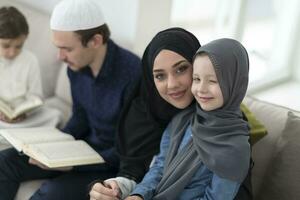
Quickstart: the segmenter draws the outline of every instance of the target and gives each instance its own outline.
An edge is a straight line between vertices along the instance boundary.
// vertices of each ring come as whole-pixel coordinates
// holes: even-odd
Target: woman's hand
[[[112,180],[107,180],[109,181],[104,181],[104,185],[100,183],[95,183],[89,193],[90,197],[90,200],[120,200],[122,195],[121,191],[116,181]]]
[[[41,168],[42,169],[47,170],[62,171],[68,171],[72,170],[73,167],[64,167],[54,168],[50,168],[36,160],[32,158],[29,158],[29,163],[33,165],[35,165]]]

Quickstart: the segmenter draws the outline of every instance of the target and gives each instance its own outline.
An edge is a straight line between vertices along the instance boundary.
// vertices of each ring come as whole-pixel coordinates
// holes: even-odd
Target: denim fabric
[[[178,199],[183,200],[195,199],[204,200],[233,200],[241,184],[227,179],[224,179],[215,174],[211,171],[203,164],[199,168],[195,175],[191,180],[189,184],[185,187]],[[160,182],[163,172],[164,161],[170,144],[170,134],[167,127],[162,137],[160,148],[160,152],[155,158],[153,165],[145,176],[142,182],[138,184],[132,194],[138,194],[143,196],[144,200],[152,199],[154,195],[157,184]],[[186,131],[179,148],[179,151],[191,140],[192,136],[191,127],[189,126]]]

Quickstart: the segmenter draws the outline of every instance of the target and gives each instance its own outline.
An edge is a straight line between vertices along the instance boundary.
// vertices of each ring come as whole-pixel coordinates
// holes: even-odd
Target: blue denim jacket
[[[199,168],[195,175],[191,180],[189,184],[185,187],[178,199],[183,200],[197,199],[202,200],[232,200],[236,195],[240,186],[240,183],[236,182],[226,179],[220,177],[211,171],[203,164]],[[167,128],[163,134],[160,146],[160,153],[156,156],[153,164],[146,175],[141,183],[137,185],[135,189],[131,195],[136,194],[143,196],[144,200],[152,199],[154,195],[155,190],[162,177],[165,158],[170,144],[170,137],[169,128]],[[192,136],[191,128],[190,125],[187,129],[180,146],[179,151],[188,143]]]

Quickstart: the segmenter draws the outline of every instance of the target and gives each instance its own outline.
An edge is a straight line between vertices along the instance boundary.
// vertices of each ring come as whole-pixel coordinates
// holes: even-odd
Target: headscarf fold
[[[165,101],[159,94],[155,86],[153,76],[153,64],[156,57],[161,50],[165,49],[173,51],[179,54],[192,63],[193,57],[200,45],[196,37],[191,33],[181,28],[171,28],[160,32],[153,38],[147,47],[143,55],[142,62],[143,72],[140,86],[134,94],[122,114],[118,129],[117,146],[121,161],[119,175],[140,181],[149,168],[149,165],[154,155],[158,153],[160,140],[163,132],[172,117],[180,111],[180,110]]]
[[[249,128],[247,122],[243,120],[240,105],[246,93],[248,82],[249,63],[247,53],[244,47],[237,41],[230,39],[220,39],[209,43],[199,48],[196,55],[203,53],[207,54],[212,62],[224,99],[224,103],[222,107],[218,109],[210,111],[203,111],[198,104],[193,108],[186,109],[177,115],[172,121],[170,125],[171,136],[171,143],[169,151],[166,158],[163,176],[156,190],[156,194],[154,199],[176,199],[184,188],[189,182],[194,174],[202,163],[211,171],[221,177],[242,183],[248,172],[250,159]],[[177,151],[188,125],[191,125],[193,137],[191,142],[179,152]]]

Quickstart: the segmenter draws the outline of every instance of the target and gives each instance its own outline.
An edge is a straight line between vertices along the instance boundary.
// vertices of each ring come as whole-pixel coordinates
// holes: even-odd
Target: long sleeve
[[[240,183],[236,182],[226,179],[222,178],[215,174],[214,173],[212,179],[211,184],[210,184],[206,187],[204,196],[198,200],[233,200],[237,193],[239,189],[240,185]]]
[[[152,199],[153,196],[157,185],[160,181],[162,177],[165,159],[169,146],[170,140],[170,136],[169,132],[167,128],[163,134],[162,139],[160,145],[160,153],[154,158],[154,162],[145,176],[141,183],[138,184],[134,190],[131,195],[138,194],[142,196],[143,196],[144,200]]]
[[[27,82],[28,83],[27,86],[28,87],[27,89],[29,94],[34,94],[39,96],[42,98],[43,98],[42,83],[41,78],[40,67],[38,61],[34,55],[34,59],[31,60],[30,65],[31,65],[28,73]]]

